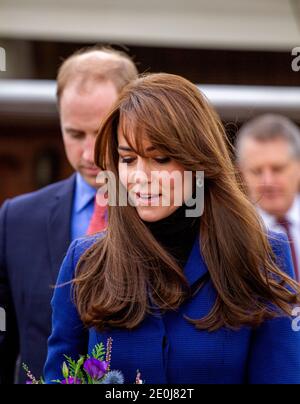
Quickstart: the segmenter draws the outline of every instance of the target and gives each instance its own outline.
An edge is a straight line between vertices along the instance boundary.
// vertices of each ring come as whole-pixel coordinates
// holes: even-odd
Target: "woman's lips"
[[[162,195],[160,194],[156,194],[152,195],[146,194],[136,193],[135,195],[138,202],[138,204],[146,205],[148,206],[155,205],[159,205],[160,200]]]

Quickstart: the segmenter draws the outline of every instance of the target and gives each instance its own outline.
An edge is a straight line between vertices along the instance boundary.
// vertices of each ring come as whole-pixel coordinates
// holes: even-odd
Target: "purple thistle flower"
[[[94,358],[90,358],[85,361],[84,365],[84,369],[90,377],[94,380],[98,380],[102,378],[105,374],[108,368],[108,363],[104,361],[100,361],[100,360]]]
[[[109,371],[103,381],[103,384],[124,384],[124,378],[123,374],[119,371]]]
[[[72,385],[76,385],[81,384],[81,381],[79,379],[71,377],[67,377],[69,378],[67,380],[63,380],[61,383],[61,384],[66,385],[68,384]]]

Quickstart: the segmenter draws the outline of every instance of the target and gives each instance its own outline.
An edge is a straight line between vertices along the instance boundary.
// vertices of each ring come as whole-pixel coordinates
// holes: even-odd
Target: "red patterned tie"
[[[291,224],[288,220],[287,218],[283,217],[284,218],[279,218],[277,219],[277,223],[284,228],[289,241],[291,250],[293,263],[294,265],[295,273],[297,281],[299,281],[299,273],[297,260],[295,247],[293,239],[291,233]]]
[[[103,194],[101,195],[98,194],[95,198],[94,209],[94,211],[87,231],[87,235],[91,235],[102,231],[106,229],[107,225],[107,218],[106,220],[107,212],[107,204],[105,204],[105,198]]]

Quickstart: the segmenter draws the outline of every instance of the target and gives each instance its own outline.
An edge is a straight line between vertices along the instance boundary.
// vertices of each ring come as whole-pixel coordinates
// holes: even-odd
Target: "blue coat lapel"
[[[196,282],[202,278],[208,271],[206,264],[205,264],[200,251],[200,241],[198,237],[197,238],[194,244],[191,252],[187,262],[185,266],[184,273],[187,280],[190,286],[191,286]]]

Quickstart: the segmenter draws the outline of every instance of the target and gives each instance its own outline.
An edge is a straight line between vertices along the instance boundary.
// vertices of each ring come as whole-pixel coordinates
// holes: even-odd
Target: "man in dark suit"
[[[51,313],[50,302],[60,266],[70,242],[88,232],[95,213],[94,207],[97,184],[96,177],[99,171],[94,164],[93,157],[95,139],[102,119],[107,114],[122,88],[137,76],[137,70],[132,61],[125,54],[105,49],[89,49],[74,54],[62,64],[57,77],[57,92],[63,138],[67,156],[76,173],[68,179],[49,186],[36,192],[6,201],[0,209],[0,308],[6,311],[6,332],[0,331],[0,384],[12,384],[15,379],[16,360],[27,365],[36,377],[41,377],[47,350],[47,340],[51,332]],[[25,383],[25,374],[22,369],[18,369],[17,383]]]

